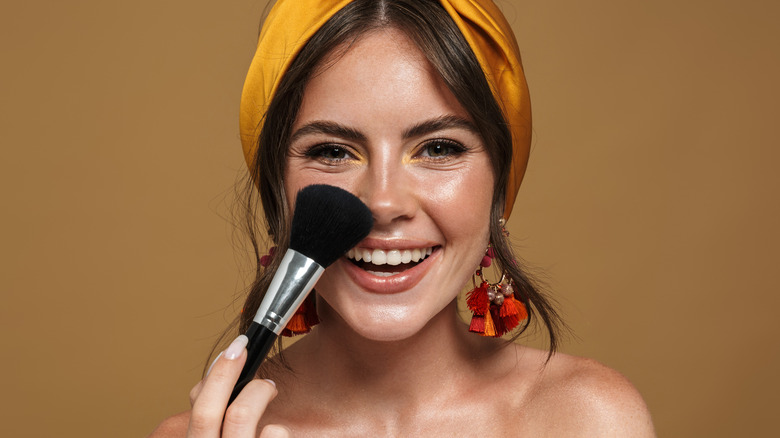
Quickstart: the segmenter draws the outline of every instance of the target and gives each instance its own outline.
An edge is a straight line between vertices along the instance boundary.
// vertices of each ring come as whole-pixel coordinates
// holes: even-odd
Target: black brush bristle
[[[311,185],[302,189],[297,195],[292,223],[290,248],[312,259],[322,267],[327,267],[362,240],[368,235],[373,225],[372,213],[367,206],[354,195],[340,188],[327,185]]]

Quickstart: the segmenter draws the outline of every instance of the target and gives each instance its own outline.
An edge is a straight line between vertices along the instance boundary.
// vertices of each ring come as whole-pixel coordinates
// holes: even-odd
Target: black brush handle
[[[245,334],[248,338],[247,353],[247,358],[241,373],[230,397],[227,406],[231,404],[246,385],[253,380],[260,365],[267,355],[276,339],[277,335],[270,329],[258,323],[253,321]]]

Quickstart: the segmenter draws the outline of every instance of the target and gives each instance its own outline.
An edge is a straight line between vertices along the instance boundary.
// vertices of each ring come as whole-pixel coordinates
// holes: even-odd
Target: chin
[[[407,303],[379,304],[362,305],[354,303],[349,303],[353,305],[337,306],[330,310],[338,314],[341,324],[348,326],[350,330],[362,338],[373,341],[384,342],[402,341],[413,337],[421,332],[438,315],[443,311],[447,311],[447,303],[439,303],[442,305],[431,306],[411,305]]]
[[[384,342],[389,342],[402,341],[411,338],[420,332],[424,326],[416,321],[415,322],[403,321],[394,321],[382,320],[374,323],[362,324],[357,324],[351,327],[354,332],[363,338],[373,341]]]

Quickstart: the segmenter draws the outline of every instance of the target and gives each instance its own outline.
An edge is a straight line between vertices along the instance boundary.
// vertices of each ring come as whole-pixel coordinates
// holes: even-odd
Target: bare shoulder
[[[645,403],[638,391],[622,374],[594,360],[557,353],[546,365],[542,364],[528,398],[527,408],[537,414],[533,418],[542,418],[538,426],[545,431],[539,435],[546,436],[655,437],[649,412]]]
[[[148,438],[157,438],[180,437],[186,436],[190,415],[190,410],[164,419],[151,433]]]

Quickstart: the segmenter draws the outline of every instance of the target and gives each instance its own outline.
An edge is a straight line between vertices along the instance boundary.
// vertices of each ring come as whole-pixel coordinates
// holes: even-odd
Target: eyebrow
[[[341,138],[352,141],[361,142],[367,141],[367,137],[361,132],[357,130],[334,122],[324,121],[313,121],[296,130],[291,137],[291,142],[293,142],[300,137],[313,134],[325,134]]]
[[[404,131],[403,138],[406,139],[425,135],[434,132],[447,129],[464,129],[478,135],[479,133],[475,125],[470,121],[461,117],[451,115],[447,115],[425,121],[415,125]]]
[[[421,122],[405,130],[401,136],[405,139],[422,136],[434,132],[447,129],[463,129],[478,135],[479,133],[475,125],[470,121],[461,117],[450,115],[446,115]],[[351,141],[359,142],[363,142],[367,141],[367,136],[360,131],[338,123],[329,121],[313,121],[296,130],[291,137],[291,143],[303,136],[315,134],[323,134],[341,138]]]

